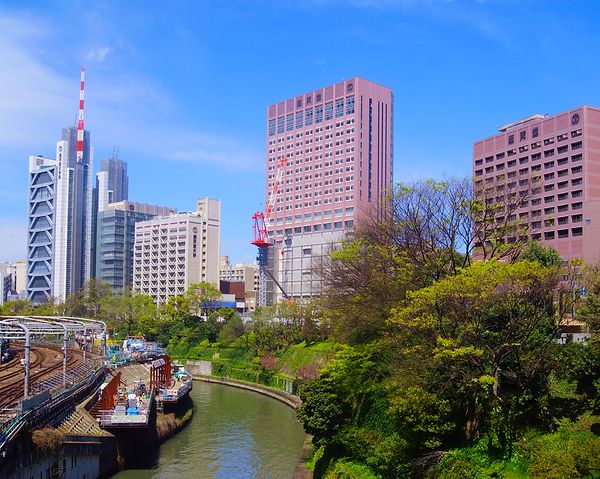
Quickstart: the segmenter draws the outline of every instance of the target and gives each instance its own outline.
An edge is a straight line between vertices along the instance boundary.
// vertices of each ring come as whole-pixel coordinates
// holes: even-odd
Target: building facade
[[[266,197],[268,198],[274,186],[278,162],[285,159],[284,172],[268,227],[275,248],[270,248],[270,269],[291,298],[307,298],[320,294],[322,285],[312,266],[365,217],[380,214],[392,190],[393,166],[393,95],[390,89],[361,78],[353,78],[348,80],[293,97],[267,107]],[[267,301],[270,305],[282,296],[271,280],[267,286]]]
[[[15,288],[17,295],[22,299],[27,298],[27,260],[17,260],[15,264],[16,273]]]
[[[552,116],[535,115],[501,127],[498,134],[474,143],[473,150],[473,172],[475,191],[485,196],[490,203],[506,201],[506,194],[514,194],[523,199],[511,214],[509,220],[522,227],[529,237],[557,250],[563,259],[580,258],[590,265],[600,261],[600,109],[584,106]],[[502,216],[502,212],[498,210],[497,215]],[[507,241],[515,241],[511,236]]]
[[[127,162],[114,157],[106,159],[102,160],[100,169],[96,175],[96,186],[98,198],[98,211],[104,211],[109,203],[119,203],[128,199],[128,185]]]
[[[70,295],[79,291],[91,276],[92,245],[93,241],[92,232],[92,185],[93,163],[89,131],[84,132],[84,147],[82,160],[78,162],[76,157],[77,139],[77,129],[73,127],[63,128],[62,139],[57,144],[56,161],[54,228],[54,249],[52,283],[53,287],[52,295],[61,302]]]
[[[166,216],[176,212],[175,208],[170,208],[127,201],[107,204],[97,215],[96,240],[96,279],[108,284],[113,292],[121,292],[131,289],[133,284],[133,257],[135,234],[135,224],[159,216]]]
[[[8,301],[12,299],[13,295],[16,296],[16,265],[13,263],[0,263],[0,305],[4,304]]]
[[[243,264],[245,263],[231,264],[228,256],[223,256],[221,259],[220,278],[221,284],[228,283],[243,284],[245,308],[251,311],[255,309],[256,303],[256,299],[259,283],[259,269],[257,264]]]
[[[42,304],[52,297],[61,301],[80,290],[91,274],[92,243],[92,158],[89,131],[84,132],[84,148],[81,162],[76,159],[77,129],[72,127],[62,129],[62,139],[56,144],[56,160],[33,155],[29,160],[28,248],[27,273],[27,296],[35,304]]]
[[[52,280],[53,272],[55,204],[56,172],[56,161],[42,156],[29,156],[28,218],[28,253],[25,280],[25,285],[27,296],[33,304],[43,304],[53,295]]]
[[[133,290],[137,293],[151,295],[158,304],[168,301],[170,297],[183,294],[192,283],[207,282],[219,288],[219,270],[220,244],[214,245],[220,241],[220,200],[207,199],[203,204],[206,208],[202,211],[175,214],[135,223],[134,268]],[[217,229],[216,212],[219,212],[219,224]],[[211,254],[216,249],[218,254]]]

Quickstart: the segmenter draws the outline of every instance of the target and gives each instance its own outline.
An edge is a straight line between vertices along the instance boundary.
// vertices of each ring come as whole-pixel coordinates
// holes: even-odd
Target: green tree
[[[0,309],[1,315],[25,316],[35,314],[35,310],[30,301],[28,300],[16,300],[14,301],[10,301],[1,306],[0,305]]]
[[[221,295],[220,291],[213,285],[207,282],[202,282],[200,283],[195,283],[190,285],[184,295],[185,300],[187,301],[188,311],[190,315],[207,317],[208,314],[216,309],[214,303],[218,300]]]
[[[539,242],[534,241],[530,241],[525,247],[521,253],[520,252],[519,260],[526,261],[537,262],[545,267],[560,267],[563,262],[558,252],[554,248],[542,246]]]
[[[525,184],[507,180],[504,175],[499,175],[491,184],[476,181],[475,186],[469,208],[471,221],[473,244],[473,253],[475,257],[483,260],[500,259],[512,262],[517,261],[522,251],[528,243],[531,229],[530,223],[522,222],[516,213],[527,203],[538,196],[537,190],[540,183],[540,176],[529,178]]]
[[[466,419],[462,425],[467,437],[473,437],[491,427],[492,422],[501,425],[500,429],[505,432],[512,431],[520,419],[524,423],[535,419],[541,409],[539,399],[548,391],[545,376],[550,362],[549,349],[559,327],[553,309],[560,271],[555,268],[545,268],[538,263],[527,262],[509,263],[490,261],[476,263],[456,276],[447,278],[429,287],[410,294],[406,305],[398,308],[389,323],[395,328],[393,336],[410,358],[411,365],[415,366],[415,357],[422,363],[422,369],[413,376],[425,379],[425,386],[427,390],[453,402],[458,408],[457,413]],[[501,447],[508,446],[508,439],[500,438]]]
[[[341,349],[337,356],[322,370],[319,378],[308,382],[301,388],[300,397],[303,401],[298,410],[298,417],[304,424],[305,430],[314,435],[316,444],[334,444],[340,439],[335,436],[344,425],[348,425],[353,418],[361,418],[366,412],[366,400],[369,395],[378,391],[381,387],[381,383],[389,374],[389,349],[382,343],[377,342],[372,344],[355,348],[347,346]]]
[[[321,299],[321,307],[325,321],[329,322],[337,339],[352,344],[364,344],[383,337],[387,329],[386,321],[392,308],[405,299],[408,291],[414,287],[413,276],[414,271],[407,254],[391,246],[374,244],[362,239],[353,239],[345,242],[318,266],[319,274],[324,279],[324,290]]]
[[[586,287],[587,291],[585,295],[582,299],[581,306],[578,310],[578,319],[585,321],[590,330],[594,332],[600,332],[600,267],[596,266],[588,271],[583,285]]]
[[[144,295],[137,295],[133,296],[127,294],[124,296],[113,296],[104,304],[103,308],[102,319],[106,321],[113,329],[114,333],[118,336],[122,337],[134,335],[143,335],[148,339],[154,339],[157,334],[157,325],[158,311],[155,304],[150,296]]]
[[[63,310],[63,314],[76,317],[96,318],[101,316],[102,308],[110,301],[112,294],[108,285],[94,278],[92,278],[85,283],[83,288],[78,292],[69,296],[59,308]]]

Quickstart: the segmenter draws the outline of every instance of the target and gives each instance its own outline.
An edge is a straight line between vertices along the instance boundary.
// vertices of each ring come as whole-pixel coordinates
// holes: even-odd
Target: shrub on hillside
[[[600,439],[588,430],[584,429],[584,425],[563,419],[557,432],[542,436],[531,444],[531,462],[529,468],[529,472],[533,479],[549,478],[566,479],[584,477],[600,470]]]
[[[43,428],[45,429],[34,430],[32,433],[32,439],[34,446],[44,454],[49,454],[57,452],[62,445],[63,439],[63,435],[58,430],[51,428]]]
[[[381,476],[377,475],[367,466],[354,463],[343,459],[335,462],[332,467],[330,467],[327,473],[324,477],[324,479],[381,479]]]

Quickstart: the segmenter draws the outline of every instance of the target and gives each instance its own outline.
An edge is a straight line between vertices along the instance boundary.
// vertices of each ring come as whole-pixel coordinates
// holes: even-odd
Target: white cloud
[[[59,117],[68,110],[69,101],[65,93],[68,89],[68,82],[36,57],[44,50],[39,47],[48,40],[48,32],[44,24],[31,18],[21,17],[11,17],[0,14],[0,90],[2,94],[0,105],[0,147],[5,146],[15,147],[28,145],[33,147],[39,144],[36,140],[49,131],[50,125],[55,124]]]
[[[111,50],[110,46],[105,45],[103,46],[98,46],[93,48],[89,50],[86,56],[86,60],[89,62],[93,61],[98,62],[103,62],[108,54]]]
[[[137,152],[168,160],[221,165],[227,168],[246,168],[262,157],[261,153],[248,151],[239,140],[177,125],[177,108],[170,93],[150,78],[121,71],[116,74],[109,66],[102,69],[88,67],[86,78],[86,127],[92,131],[92,141],[100,155],[115,144],[125,146]],[[78,103],[79,71],[73,71],[66,75],[58,71],[44,53],[58,46],[50,22],[19,15],[9,15],[0,11],[0,90],[3,94],[0,104],[0,149],[21,149],[25,155],[32,153],[44,153],[52,155],[54,144],[63,126],[74,124]],[[109,62],[108,55],[114,51],[109,45],[99,44],[87,50],[87,60],[95,62]],[[15,161],[8,156],[0,155],[0,164]]]

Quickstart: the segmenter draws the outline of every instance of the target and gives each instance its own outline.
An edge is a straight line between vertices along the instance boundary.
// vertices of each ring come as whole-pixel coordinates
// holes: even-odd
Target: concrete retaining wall
[[[187,360],[185,367],[193,376],[197,375],[210,376],[212,375],[212,361],[196,360]]]
[[[296,408],[302,403],[299,397],[277,389],[258,384],[245,382],[231,379],[204,375],[194,375],[192,379],[207,382],[223,384],[253,391],[273,398],[285,403],[291,407]]]

